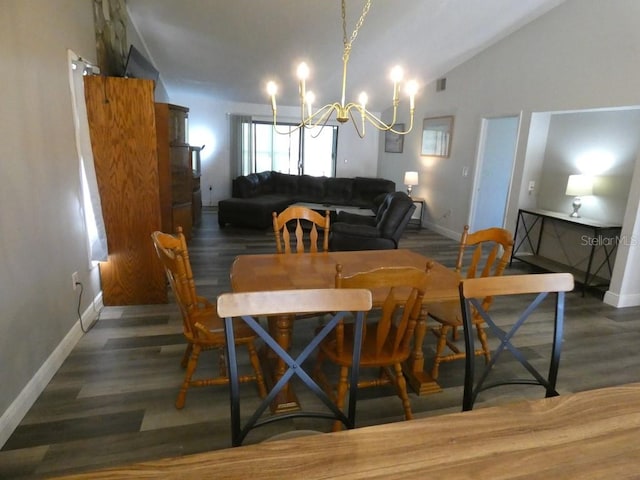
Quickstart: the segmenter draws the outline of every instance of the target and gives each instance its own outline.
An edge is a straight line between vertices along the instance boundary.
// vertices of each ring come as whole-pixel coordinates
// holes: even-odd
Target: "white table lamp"
[[[566,195],[573,196],[575,197],[572,204],[573,208],[573,211],[570,215],[570,217],[579,218],[580,216],[578,212],[581,206],[581,196],[589,195],[593,195],[593,181],[592,177],[585,175],[569,175],[566,190]]]
[[[418,177],[418,172],[416,171],[406,171],[404,177],[404,182],[407,187],[407,193],[410,197],[412,190],[412,186],[417,185],[419,184]]]

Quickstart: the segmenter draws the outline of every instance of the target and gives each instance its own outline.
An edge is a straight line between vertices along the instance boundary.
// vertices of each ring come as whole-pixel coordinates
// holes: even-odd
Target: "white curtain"
[[[84,76],[93,73],[94,66],[69,50],[69,70],[71,94],[73,105],[74,122],[76,137],[76,145],[79,158],[79,177],[82,188],[82,199],[81,206],[86,229],[90,261],[94,262],[107,260],[108,254],[106,231],[104,223],[91,146],[84,91]]]
[[[252,146],[252,116],[229,114],[230,130],[230,170],[233,178],[253,172],[254,158]]]

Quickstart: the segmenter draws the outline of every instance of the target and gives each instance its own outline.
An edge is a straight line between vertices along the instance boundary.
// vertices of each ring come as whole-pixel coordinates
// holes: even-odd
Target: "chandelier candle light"
[[[347,76],[347,67],[352,45],[362,25],[371,5],[371,0],[367,0],[360,17],[350,38],[347,37],[346,28],[346,13],[345,0],[342,0],[343,54],[342,94],[341,101],[325,105],[314,112],[313,105],[316,95],[311,91],[306,91],[306,81],[309,76],[309,67],[304,62],[299,65],[297,71],[301,108],[301,121],[296,128],[325,126],[334,111],[337,121],[341,123],[347,122],[351,119],[358,134],[362,139],[365,134],[365,126],[366,120],[377,129],[403,135],[412,131],[415,106],[414,102],[418,87],[417,81],[413,80],[406,82],[405,89],[409,99],[410,121],[408,129],[403,131],[395,129],[397,109],[399,102],[399,96],[400,84],[403,78],[403,71],[398,65],[392,69],[391,76],[393,83],[393,114],[391,122],[387,124],[365,108],[369,98],[364,91],[359,96],[358,103],[352,102],[345,104]],[[268,81],[267,86],[267,92],[271,99],[274,128],[277,132],[277,115],[276,96],[278,87],[274,81]],[[361,129],[359,125],[352,111],[357,111],[361,119]]]

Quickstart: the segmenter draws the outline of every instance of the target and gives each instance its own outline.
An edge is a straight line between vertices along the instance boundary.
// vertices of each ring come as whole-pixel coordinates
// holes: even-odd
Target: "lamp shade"
[[[418,172],[416,171],[406,171],[404,177],[404,184],[407,185],[418,185]]]
[[[585,175],[570,175],[568,179],[566,191],[566,195],[572,196],[576,196],[593,195],[593,180],[591,176]]]

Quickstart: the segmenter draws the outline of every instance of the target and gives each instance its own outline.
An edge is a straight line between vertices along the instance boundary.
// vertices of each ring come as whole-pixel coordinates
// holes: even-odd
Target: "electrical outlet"
[[[72,282],[73,290],[75,290],[77,289],[77,285],[79,282],[78,272],[73,272],[72,275]]]

